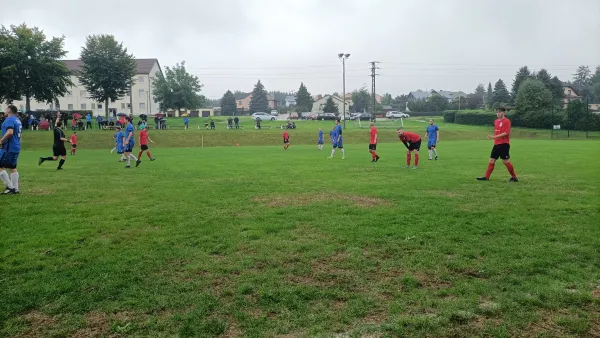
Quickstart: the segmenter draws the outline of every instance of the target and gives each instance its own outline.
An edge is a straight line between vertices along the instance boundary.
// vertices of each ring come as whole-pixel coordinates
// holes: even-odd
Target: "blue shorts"
[[[428,148],[431,148],[436,146],[436,144],[437,140],[435,139],[429,139],[428,142]]]
[[[133,152],[134,144],[130,144],[126,146],[125,146],[123,150],[124,150],[125,153],[129,153]]]
[[[0,168],[15,169],[16,170],[19,153],[11,152],[5,152],[2,150],[0,150]]]
[[[323,140],[321,139],[319,139],[317,143],[320,145],[323,144]]]
[[[338,148],[342,149],[343,147],[343,140],[341,139],[340,138],[339,142],[334,142],[333,144],[333,148]]]

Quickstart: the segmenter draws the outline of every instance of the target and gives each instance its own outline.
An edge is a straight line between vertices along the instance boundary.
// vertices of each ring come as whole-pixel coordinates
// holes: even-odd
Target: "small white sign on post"
[[[561,128],[561,126],[559,125],[553,125],[553,129],[556,130],[560,130]]]

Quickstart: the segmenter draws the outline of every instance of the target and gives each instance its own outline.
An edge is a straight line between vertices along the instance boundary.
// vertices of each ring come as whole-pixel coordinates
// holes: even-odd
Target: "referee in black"
[[[54,131],[53,157],[40,157],[38,164],[39,165],[46,161],[56,161],[60,155],[61,158],[57,170],[63,170],[62,167],[66,160],[66,156],[67,154],[64,142],[70,142],[66,138],[64,132],[61,128],[62,124],[60,112],[59,111],[57,118]]]

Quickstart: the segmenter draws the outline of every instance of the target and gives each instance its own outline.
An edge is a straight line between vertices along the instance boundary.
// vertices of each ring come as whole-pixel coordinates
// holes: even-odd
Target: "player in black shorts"
[[[61,129],[62,125],[61,116],[59,112],[58,114],[54,130],[54,131],[53,157],[40,157],[38,164],[39,165],[46,161],[56,161],[60,155],[61,159],[56,170],[62,170],[62,167],[66,160],[67,151],[65,147],[64,142],[69,142],[66,138],[63,130]]]

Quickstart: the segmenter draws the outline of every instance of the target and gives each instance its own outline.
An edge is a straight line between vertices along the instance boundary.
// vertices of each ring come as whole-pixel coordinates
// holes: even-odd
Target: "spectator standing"
[[[102,130],[103,119],[101,115],[97,115],[96,120],[97,118],[98,128],[100,130]]]
[[[238,129],[239,129],[239,119],[236,115],[236,117],[234,117],[235,128]]]

